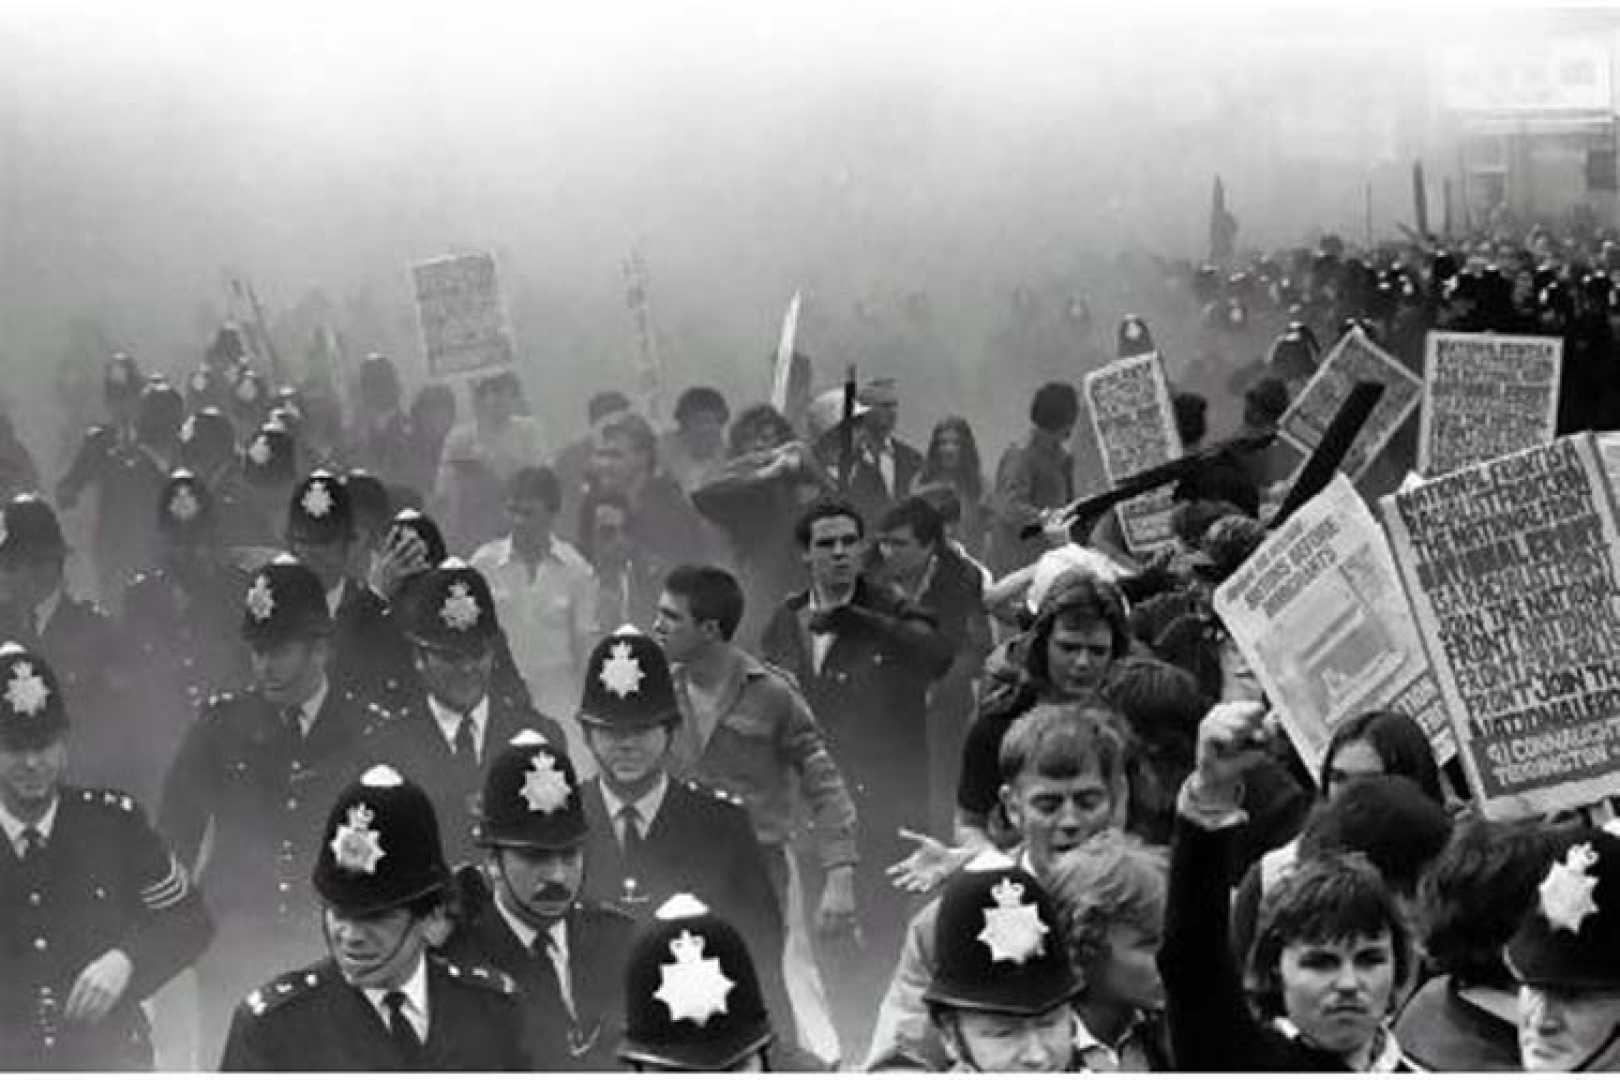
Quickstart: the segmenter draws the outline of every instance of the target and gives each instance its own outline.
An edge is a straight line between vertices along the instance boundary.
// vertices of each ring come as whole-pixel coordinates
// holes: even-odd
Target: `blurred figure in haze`
[[[0,499],[9,500],[12,496],[26,491],[39,490],[39,476],[33,457],[18,435],[9,410],[0,409]]]
[[[977,441],[969,421],[959,416],[950,416],[936,424],[931,434],[923,466],[916,482],[916,488],[941,484],[949,487],[958,498],[959,522],[956,538],[973,558],[983,557],[987,514],[984,504],[984,480]]]
[[[431,384],[421,388],[413,399],[410,410],[410,463],[406,478],[401,482],[422,499],[433,498],[438,466],[446,439],[456,424],[457,406],[453,391],[447,385]]]
[[[402,410],[402,387],[395,365],[384,355],[372,353],[362,362],[359,375],[359,407],[356,411],[348,441],[351,448],[351,464],[365,469],[389,484],[413,485],[412,464],[414,434],[410,420]]]
[[[998,579],[1034,561],[1043,552],[1040,537],[1021,538],[1020,533],[1027,526],[1038,523],[1050,511],[1068,504],[1074,498],[1073,461],[1066,448],[1079,415],[1079,398],[1072,383],[1051,382],[1039,387],[1032,400],[1030,410],[1031,431],[1025,442],[1009,447],[997,468],[993,505],[995,514],[987,562]]]
[[[657,452],[657,440],[649,424],[637,414],[625,414],[606,421],[598,433],[588,486],[593,493],[622,496],[629,506],[628,532],[638,548],[656,563],[659,576],[673,566],[702,560],[714,554],[706,527],[674,480],[660,468]]]
[[[719,391],[707,386],[690,387],[681,394],[675,409],[677,428],[660,439],[658,458],[664,470],[679,486],[688,497],[710,472],[724,461],[726,427],[730,419],[729,405]]]
[[[615,418],[630,411],[630,403],[627,397],[616,389],[594,393],[587,403],[587,430],[583,435],[563,447],[555,456],[552,467],[558,478],[561,496],[557,527],[560,536],[581,547],[585,538],[580,532],[580,504],[587,487],[598,439],[603,425]]]
[[[894,505],[909,494],[924,466],[923,455],[895,435],[899,404],[895,380],[888,378],[869,380],[857,393],[857,401],[865,410],[856,435],[856,450],[848,482],[848,496],[866,520],[876,522]]]
[[[454,428],[444,442],[436,490],[445,507],[441,520],[448,531],[451,551],[469,551],[500,535],[505,524],[502,495],[513,474],[522,466],[543,464],[547,453],[542,427],[530,416],[522,415],[522,388],[515,373],[505,372],[479,380],[473,387],[473,421]]]

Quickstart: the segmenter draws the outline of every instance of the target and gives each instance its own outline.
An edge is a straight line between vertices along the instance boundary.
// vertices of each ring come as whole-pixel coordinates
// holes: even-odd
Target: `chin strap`
[[[1589,1070],[1620,1041],[1620,1023],[1615,1023],[1611,1028],[1604,1040],[1590,1053],[1569,1071],[1574,1072],[1584,1072]]]

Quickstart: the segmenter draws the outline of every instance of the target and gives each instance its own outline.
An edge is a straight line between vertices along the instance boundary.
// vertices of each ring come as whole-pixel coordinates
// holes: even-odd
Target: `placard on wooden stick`
[[[1154,352],[1121,359],[1086,374],[1083,384],[1088,410],[1108,481],[1112,485],[1182,456],[1182,446],[1176,426],[1167,381],[1159,354]],[[1164,487],[1121,504],[1116,510],[1127,544],[1136,554],[1148,554],[1170,542],[1170,489]]]
[[[1302,453],[1309,454],[1319,444],[1328,426],[1358,381],[1369,381],[1385,386],[1385,391],[1343,461],[1340,469],[1353,479],[1358,479],[1420,403],[1423,381],[1372,341],[1358,325],[1340,339],[1279,420],[1279,435]]]
[[[446,256],[414,264],[412,271],[419,325],[429,374],[438,378],[512,367],[514,350],[494,258],[488,253],[476,252]]]
[[[1620,559],[1613,497],[1592,436],[1584,434],[1459,470],[1383,498],[1381,507],[1411,602],[1449,712],[1467,774],[1487,816],[1506,820],[1586,805],[1614,794],[1620,781]]]
[[[1418,472],[1427,477],[1441,476],[1473,464],[1544,444],[1554,439],[1561,377],[1563,341],[1556,337],[1430,332],[1427,336]]]

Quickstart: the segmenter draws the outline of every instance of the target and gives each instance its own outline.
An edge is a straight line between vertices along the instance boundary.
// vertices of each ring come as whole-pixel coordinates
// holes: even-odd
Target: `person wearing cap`
[[[465,966],[486,965],[512,976],[523,993],[526,1021],[534,1054],[532,1068],[539,1071],[611,1071],[617,1066],[615,1038],[623,1023],[621,984],[635,929],[634,919],[612,906],[581,898],[588,826],[580,796],[580,782],[570,756],[535,732],[525,731],[494,755],[486,772],[477,833],[484,861],[458,869],[454,930],[441,949],[446,957]]]
[[[1066,448],[1079,415],[1079,397],[1072,383],[1051,382],[1039,387],[1032,400],[1029,415],[1032,427],[1026,442],[1009,447],[998,464],[991,502],[993,517],[990,545],[986,561],[998,578],[1018,569],[1040,555],[1040,541],[1023,539],[1019,536],[1024,527],[1074,500],[1073,460]]]
[[[72,696],[80,730],[74,745],[80,775],[131,789],[133,778],[121,769],[122,733],[112,729],[117,661],[122,651],[114,623],[99,606],[76,597],[66,587],[65,568],[68,550],[57,514],[37,492],[16,496],[0,508],[0,633],[49,655],[66,691]]]
[[[415,680],[390,709],[387,744],[402,766],[423,781],[441,814],[448,848],[458,863],[477,855],[473,843],[477,798],[482,785],[484,762],[526,728],[539,732],[552,745],[566,750],[566,739],[558,723],[510,695],[497,692],[495,681],[500,630],[494,601],[484,576],[460,559],[451,558],[418,576],[406,589],[396,616],[410,646]]]
[[[312,877],[327,958],[320,963],[283,973],[246,997],[234,1010],[220,1066],[223,1071],[382,1071],[521,1072],[531,1063],[517,987],[508,976],[479,965],[465,966],[431,951],[451,882],[432,801],[422,787],[388,764],[375,764],[347,784],[334,800],[319,839]]]
[[[626,1028],[618,1049],[619,1057],[637,1071],[694,1072],[768,1072],[776,1033],[747,940],[728,920],[715,913],[696,895],[681,892],[663,903],[637,938],[622,982]]]
[[[1077,1023],[1071,1003],[1081,990],[1081,981],[1072,966],[1056,909],[1038,881],[999,852],[986,852],[949,881],[940,899],[933,934],[934,971],[924,995],[931,1021],[949,1055],[952,1070],[997,1073],[1073,1071],[1079,1063],[1076,1048]]]
[[[1502,955],[1518,988],[1518,1040],[1522,1069],[1532,1072],[1612,1072],[1620,1069],[1620,839],[1612,824],[1601,829],[1587,829],[1563,843],[1541,877],[1532,902]]]
[[[214,928],[190,877],[130,795],[115,789],[71,786],[63,782],[72,704],[45,657],[14,642],[0,646],[0,838],[0,954],[6,958],[0,1000],[0,1060],[8,1069],[99,1071],[152,1069],[153,1053],[149,1023],[140,1005],[194,961],[207,945]]]
[[[353,771],[371,755],[387,715],[338,688],[329,677],[332,624],[318,577],[293,557],[284,555],[261,567],[238,596],[239,634],[249,650],[253,682],[241,689],[215,693],[201,706],[166,775],[158,822],[185,864],[204,879],[222,928],[218,943],[198,967],[206,1058],[216,1053],[229,1006],[258,978],[267,955],[294,962],[317,944],[305,915],[303,872],[314,855],[309,849],[326,806]]]
[[[555,473],[546,466],[526,466],[515,473],[507,491],[508,534],[479,548],[469,562],[488,580],[501,626],[514,646],[513,657],[538,708],[560,720],[575,754],[584,754],[583,735],[572,716],[586,656],[598,635],[596,578],[584,555],[555,532],[556,516],[561,507],[561,489]]]
[[[248,589],[248,575],[228,562],[219,543],[217,511],[209,486],[188,469],[173,470],[154,507],[162,545],[157,565],[133,578],[125,587],[120,627],[127,658],[138,676],[127,681],[142,703],[134,713],[150,719],[137,746],[126,748],[146,762],[138,795],[155,797],[183,733],[184,718],[194,717],[212,692],[242,684],[249,672],[248,654],[238,633],[241,599]]]
[[[586,857],[585,895],[617,905],[641,919],[675,893],[686,891],[705,896],[717,912],[741,930],[755,956],[781,958],[784,944],[782,904],[772,884],[765,856],[742,798],[671,776],[674,747],[682,718],[668,661],[655,640],[632,627],[624,627],[598,641],[588,661],[578,714],[588,746],[598,765],[597,776],[584,784],[581,795],[590,829]],[[763,971],[774,1014],[792,1016],[779,962]]]
[[[909,495],[926,462],[921,452],[895,435],[899,405],[897,389],[892,377],[868,380],[858,391],[857,400],[866,410],[857,429],[857,445],[848,485],[848,495],[868,521],[876,522],[899,501]]]

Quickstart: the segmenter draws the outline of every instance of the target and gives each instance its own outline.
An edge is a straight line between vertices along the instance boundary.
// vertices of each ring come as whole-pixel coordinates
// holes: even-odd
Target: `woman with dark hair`
[[[1411,943],[1398,902],[1373,865],[1360,854],[1333,852],[1306,859],[1267,897],[1244,977],[1228,941],[1228,839],[1240,821],[1242,777],[1265,755],[1264,707],[1254,703],[1221,703],[1200,724],[1195,770],[1181,789],[1171,863],[1165,938],[1158,960],[1165,987],[1173,1056],[1177,1069],[1191,1071],[1396,1071],[1406,1063],[1386,1020],[1413,964]]]
[[[1422,985],[1399,1013],[1394,1027],[1411,1060],[1426,1072],[1511,1072],[1520,1070],[1516,982],[1503,961],[1503,950],[1537,896],[1537,885],[1547,868],[1578,831],[1577,826],[1551,827],[1540,821],[1505,823],[1473,819],[1460,823],[1440,856],[1428,868],[1418,885],[1416,913],[1425,958],[1438,974]]]
[[[934,484],[946,484],[954,490],[961,505],[960,540],[972,556],[982,558],[984,550],[986,522],[983,502],[984,486],[981,462],[975,436],[967,419],[950,415],[936,424],[931,434],[923,467],[915,485],[919,487]]]

